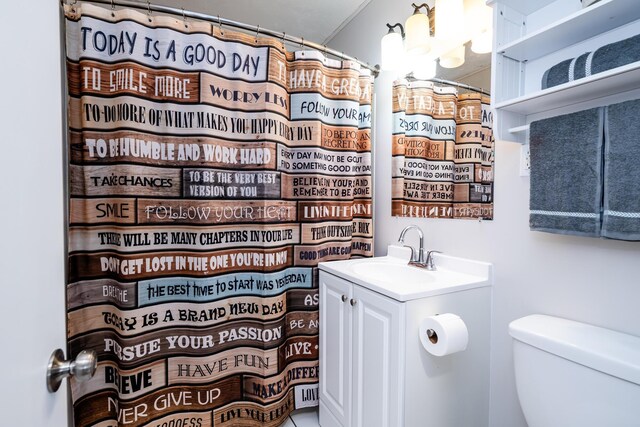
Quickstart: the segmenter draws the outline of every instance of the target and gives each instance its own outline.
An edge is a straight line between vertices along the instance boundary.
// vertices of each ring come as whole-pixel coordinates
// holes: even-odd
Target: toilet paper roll
[[[430,353],[436,356],[443,356],[463,351],[467,348],[468,340],[468,330],[463,320],[457,315],[449,313],[432,316],[422,319],[419,329],[420,339],[423,347]]]

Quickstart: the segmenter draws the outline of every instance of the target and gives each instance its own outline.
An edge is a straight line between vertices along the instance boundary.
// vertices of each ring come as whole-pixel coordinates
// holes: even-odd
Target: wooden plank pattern
[[[318,262],[373,255],[372,158],[372,77],[355,63],[326,58],[320,51],[289,52],[280,40],[231,31],[210,23],[84,4],[65,5],[68,102],[68,170],[69,206],[67,308],[70,357],[86,349],[98,353],[99,369],[91,383],[72,383],[73,423],[79,427],[149,426],[154,427],[275,427],[282,424],[294,409],[318,405],[319,311]],[[487,178],[486,163],[460,164],[468,176]],[[455,153],[445,141],[432,142],[444,156]]]
[[[494,155],[493,120],[489,97],[476,93],[458,94],[456,88],[435,86],[432,82],[413,82],[399,81],[394,84],[393,91],[392,182],[392,216],[435,218],[474,218],[493,219],[493,171]]]

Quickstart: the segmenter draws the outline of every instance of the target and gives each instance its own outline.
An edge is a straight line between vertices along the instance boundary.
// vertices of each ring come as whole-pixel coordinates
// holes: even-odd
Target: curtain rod
[[[132,8],[177,15],[188,18],[201,20],[236,28],[269,36],[285,41],[314,49],[326,54],[330,54],[341,59],[354,62],[371,71],[374,77],[377,77],[379,73],[379,65],[372,66],[364,62],[343,53],[314,42],[308,41],[302,38],[291,36],[283,32],[279,32],[264,28],[224,18],[172,7],[160,5],[155,5],[148,2],[143,3],[125,0],[87,0],[88,3],[97,3],[111,5],[112,9],[116,6],[128,7]],[[73,1],[72,4],[78,3]],[[65,1],[61,0],[61,4]]]
[[[438,78],[433,78],[429,79],[426,79],[426,81],[430,81],[436,83],[445,84],[461,88],[470,90],[489,96],[491,96],[490,92],[484,90],[484,89],[480,88],[470,85],[449,80],[442,79]],[[404,78],[410,81],[419,81],[420,79],[415,78],[412,73],[411,73]]]
[[[437,83],[446,84],[459,87],[465,89],[471,90],[488,96],[491,96],[491,94],[483,89],[474,86],[443,79],[435,78],[433,78],[428,80]]]
[[[470,85],[449,80],[442,79],[438,78],[433,78],[429,79],[426,79],[426,81],[430,81],[436,83],[445,84],[461,88],[470,90],[489,96],[491,96],[490,92],[484,90],[484,89],[480,88]],[[406,79],[410,81],[416,81],[421,80],[414,77],[412,72],[406,76]]]

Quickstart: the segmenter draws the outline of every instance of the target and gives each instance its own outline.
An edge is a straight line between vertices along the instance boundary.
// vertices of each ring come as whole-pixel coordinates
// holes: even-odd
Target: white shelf
[[[519,126],[511,128],[508,129],[508,132],[513,134],[526,132],[529,131],[530,127],[530,125],[521,125],[523,126]]]
[[[575,54],[595,50],[616,38],[604,34],[614,30],[626,35],[640,33],[640,0],[602,0],[586,8],[573,12],[580,7],[577,0],[574,8],[563,2],[568,0],[494,0],[495,38],[498,46],[493,55],[492,80],[494,84],[494,99],[502,100],[494,104],[496,119],[494,130],[497,139],[526,143],[528,138],[527,124],[533,120],[623,101],[640,93],[640,61],[543,90],[533,89],[539,87],[539,77],[546,62],[552,63],[550,54],[587,42],[571,51]],[[524,35],[527,22],[545,21],[558,8],[557,21]],[[617,30],[624,26],[625,30]]]
[[[526,115],[542,112],[604,97],[640,88],[640,61],[567,83],[505,101],[495,105],[495,109]]]
[[[529,15],[529,14],[546,6],[553,2],[555,0],[501,0],[500,3],[506,5],[515,10],[525,15]],[[487,3],[489,5],[496,3],[496,0],[488,0]]]
[[[502,46],[499,52],[505,56],[520,61],[526,61],[538,58],[598,35],[636,20],[640,18],[640,2],[636,0],[601,0],[601,1],[529,34]],[[522,3],[515,1],[503,1],[502,3],[516,7],[511,3]],[[545,4],[549,1],[534,1],[533,3]]]

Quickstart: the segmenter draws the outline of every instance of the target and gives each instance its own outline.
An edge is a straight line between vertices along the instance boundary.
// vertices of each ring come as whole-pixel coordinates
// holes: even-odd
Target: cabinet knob
[[[357,300],[355,299],[351,299],[350,302],[351,306],[355,306],[357,302]]]
[[[342,295],[341,300],[342,298],[342,302],[346,302],[348,298],[346,295]]]

